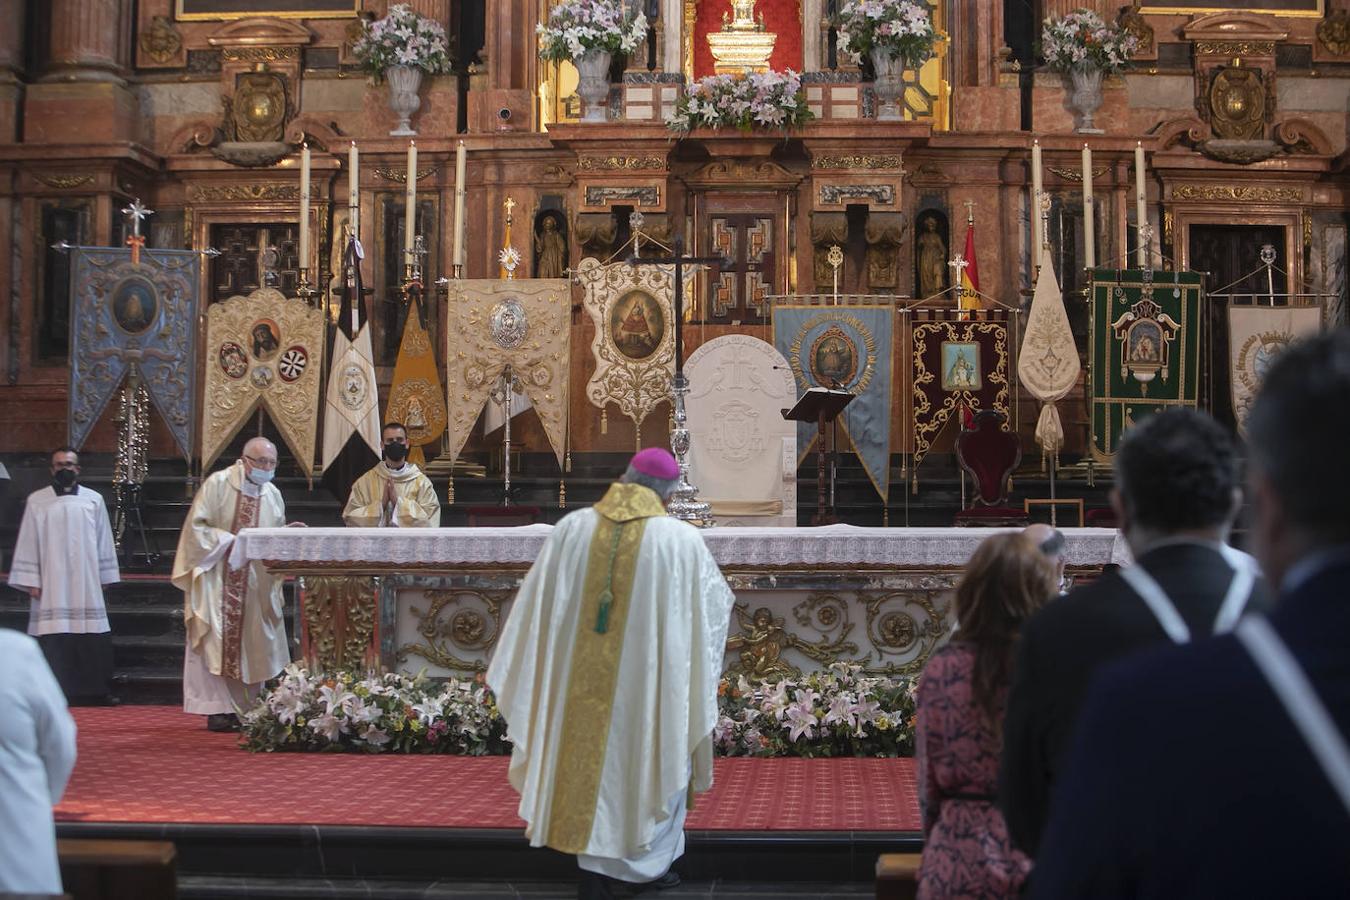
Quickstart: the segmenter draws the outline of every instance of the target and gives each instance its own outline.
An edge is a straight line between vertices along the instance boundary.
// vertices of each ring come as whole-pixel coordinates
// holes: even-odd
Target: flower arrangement
[[[800,75],[792,70],[781,72],[751,73],[744,75],[717,75],[706,77],[690,85],[678,101],[675,112],[667,120],[667,126],[675,132],[687,132],[698,126],[713,128],[734,127],[745,132],[757,128],[786,129],[804,124],[813,117],[807,106]]]
[[[937,36],[932,20],[930,7],[919,0],[844,0],[837,17],[838,46],[860,58],[876,50],[888,52],[914,66],[922,64],[932,52]]]
[[[537,31],[542,47],[540,55],[542,59],[553,61],[573,61],[588,51],[597,49],[612,53],[632,53],[646,36],[648,22],[640,10],[632,18],[626,18],[623,0],[564,0],[551,10],[547,24],[537,25]]]
[[[481,677],[437,682],[425,677],[394,674],[355,676],[350,673],[328,676],[312,674],[296,663],[286,668],[273,688],[242,716],[244,748],[260,752],[282,751],[506,755],[511,751],[503,718]],[[719,685],[719,719],[714,732],[715,751],[727,756],[874,757],[908,756],[914,752],[915,681],[864,675],[857,664],[837,663],[826,671],[772,683],[752,684],[742,677],[723,679]]]
[[[1125,67],[1137,47],[1137,38],[1124,29],[1108,24],[1095,11],[1079,9],[1059,18],[1047,18],[1044,24],[1041,37],[1042,53],[1047,64],[1052,70],[1067,71],[1080,67],[1097,70],[1110,74],[1118,72]]]
[[[451,63],[444,28],[435,21],[418,15],[406,4],[394,4],[389,9],[386,17],[365,25],[361,36],[353,46],[353,53],[363,68],[376,78],[381,78],[388,69],[399,65],[418,68],[432,75],[449,71]]]

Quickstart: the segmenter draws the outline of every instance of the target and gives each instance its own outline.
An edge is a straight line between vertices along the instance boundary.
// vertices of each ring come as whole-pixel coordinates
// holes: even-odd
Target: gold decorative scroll
[[[207,312],[202,437],[202,464],[205,471],[245,425],[260,404],[267,411],[304,472],[312,475],[315,454],[325,328],[323,311],[286,297],[273,288],[262,288],[247,296],[236,296],[212,305]]]
[[[1215,200],[1243,202],[1248,201],[1289,201],[1294,202],[1303,200],[1303,191],[1299,188],[1268,188],[1248,186],[1179,184],[1172,190],[1173,200]]]
[[[668,400],[674,368],[674,266],[643,265],[631,266],[625,263],[602,264],[594,258],[585,258],[574,271],[574,277],[584,290],[583,305],[596,327],[591,349],[597,368],[587,384],[587,398],[602,411],[611,403],[633,422],[636,431],[657,405]],[[686,296],[690,296],[693,269],[685,269]]]
[[[569,373],[571,292],[569,282],[562,279],[528,279],[512,280],[478,279],[450,281],[448,304],[451,319],[447,331],[447,437],[450,460],[455,460],[508,364],[537,413],[561,467],[564,456]]]

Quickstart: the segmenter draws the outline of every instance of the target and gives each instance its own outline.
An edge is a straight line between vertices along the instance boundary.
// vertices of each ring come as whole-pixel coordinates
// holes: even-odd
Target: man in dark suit
[[[1028,621],[1021,634],[1006,714],[999,800],[1015,844],[1035,856],[1054,789],[1086,689],[1099,666],[1136,650],[1171,640],[1181,642],[1232,626],[1249,602],[1265,606],[1263,587],[1255,584],[1255,562],[1224,544],[1241,500],[1237,454],[1228,434],[1208,416],[1185,408],[1155,414],[1129,431],[1118,448],[1111,502],[1136,562],[1048,604]]]
[[[1280,585],[1279,609],[1269,618],[1249,617],[1231,634],[1183,647],[1162,648],[1106,668],[1088,695],[1032,883],[1034,897],[1344,898],[1350,890],[1350,670],[1350,601],[1350,482],[1341,470],[1350,436],[1350,332],[1344,329],[1294,345],[1274,363],[1248,420],[1249,484],[1253,500],[1253,546],[1272,584]]]

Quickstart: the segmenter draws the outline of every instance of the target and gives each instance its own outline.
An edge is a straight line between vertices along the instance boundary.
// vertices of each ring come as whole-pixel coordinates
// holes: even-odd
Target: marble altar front
[[[545,542],[553,526],[533,525],[513,528],[377,529],[311,528],[248,529],[241,532],[231,551],[231,565],[258,563],[275,572],[297,578],[297,630],[303,658],[312,667],[328,670],[378,668],[447,677],[484,672],[519,582]],[[953,528],[865,528],[837,525],[817,528],[710,528],[701,533],[737,595],[725,664],[726,672],[773,678],[824,667],[838,661],[856,661],[873,673],[914,674],[952,631],[950,592],[975,547],[995,529]],[[1123,537],[1113,529],[1065,529],[1070,576],[1093,577],[1105,564],[1129,561]]]

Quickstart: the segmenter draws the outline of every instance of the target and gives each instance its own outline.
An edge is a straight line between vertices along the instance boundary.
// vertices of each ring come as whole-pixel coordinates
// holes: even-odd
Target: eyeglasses
[[[260,459],[249,456],[242,457],[255,467],[266,470],[275,469],[278,463],[277,459]]]

